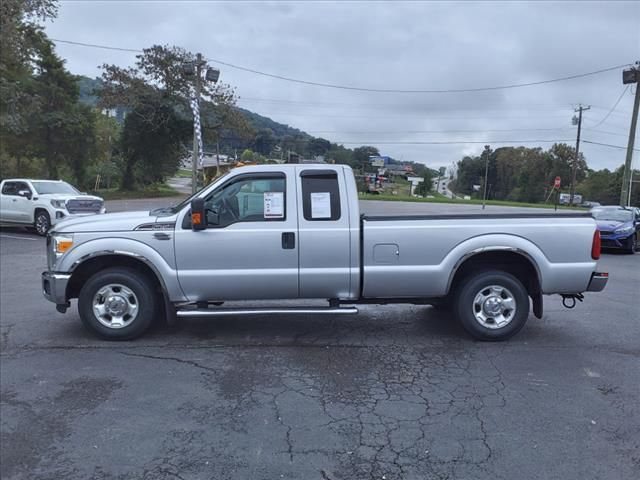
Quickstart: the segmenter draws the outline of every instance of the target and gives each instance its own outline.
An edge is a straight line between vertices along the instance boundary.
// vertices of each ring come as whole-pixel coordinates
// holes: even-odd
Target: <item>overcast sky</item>
[[[393,2],[279,2],[269,3],[196,1],[75,1],[62,1],[57,19],[45,27],[52,38],[138,49],[157,44],[177,45],[214,59],[278,75],[317,82],[377,89],[422,90],[462,89],[532,82],[584,73],[640,60],[640,2]],[[525,140],[565,140],[574,145],[577,129],[570,124],[578,103],[593,107],[584,113],[583,140],[626,146],[633,102],[632,89],[626,91],[615,111],[599,125],[623,91],[621,69],[579,79],[514,89],[467,93],[374,93],[300,85],[209,62],[221,69],[221,80],[237,88],[241,106],[281,122],[350,147],[368,143],[398,159],[421,162],[436,168],[459,160],[465,154],[480,154],[485,143],[508,141],[515,145],[550,147],[550,142],[521,143]],[[107,62],[125,66],[133,64],[135,54],[59,44],[57,49],[72,73],[99,77],[99,65]],[[583,143],[581,147],[591,168],[616,168],[624,162],[625,150]],[[481,142],[455,145],[414,145],[406,143],[434,141]]]

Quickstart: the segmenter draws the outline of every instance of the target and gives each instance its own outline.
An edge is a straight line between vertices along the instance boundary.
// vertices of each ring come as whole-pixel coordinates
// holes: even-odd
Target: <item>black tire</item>
[[[506,340],[522,329],[528,318],[530,307],[528,293],[522,283],[515,276],[503,271],[493,270],[478,273],[467,277],[463,280],[456,290],[456,295],[454,303],[454,314],[467,332],[476,339],[486,341],[501,341]],[[489,286],[497,286],[506,289],[515,303],[515,307],[508,322],[505,326],[492,328],[483,325],[476,317],[476,311],[477,307],[474,303],[476,296],[488,291]]]
[[[34,216],[34,222],[33,227],[38,235],[42,236],[46,236],[51,227],[51,222],[49,214],[46,210],[39,209],[35,211]]]
[[[85,283],[80,292],[78,300],[78,311],[83,324],[89,331],[106,340],[129,340],[139,337],[151,326],[156,310],[156,296],[148,278],[134,269],[123,267],[116,267],[103,270],[96,273]],[[129,324],[120,327],[112,326],[105,326],[94,312],[93,303],[94,299],[102,289],[109,285],[121,285],[133,293],[137,307],[136,314]]]
[[[638,249],[637,238],[635,234],[629,237],[627,241],[627,246],[626,244],[625,252],[629,254],[634,254]]]

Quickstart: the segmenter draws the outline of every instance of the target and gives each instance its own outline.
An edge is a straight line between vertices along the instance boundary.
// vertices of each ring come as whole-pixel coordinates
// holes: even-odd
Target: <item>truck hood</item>
[[[148,211],[136,211],[130,212],[109,213],[97,215],[93,215],[65,220],[55,225],[54,232],[59,233],[102,232],[131,231],[143,225],[152,225],[156,222],[158,217],[150,215]],[[175,216],[170,217],[161,217],[162,224],[170,223],[175,221]]]

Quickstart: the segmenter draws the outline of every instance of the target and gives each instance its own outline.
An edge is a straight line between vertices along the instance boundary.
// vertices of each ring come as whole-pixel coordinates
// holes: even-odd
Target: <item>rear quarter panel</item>
[[[393,220],[363,220],[363,296],[368,298],[379,297],[436,297],[446,295],[454,272],[463,260],[474,254],[487,250],[514,250],[522,253],[535,263],[539,276],[543,293],[574,293],[586,290],[591,274],[596,268],[596,262],[590,258],[593,235],[596,228],[594,220],[588,217],[564,218],[560,216],[532,218],[489,218],[478,215],[478,218],[413,220],[409,219]],[[398,246],[395,251],[389,250],[388,245]]]

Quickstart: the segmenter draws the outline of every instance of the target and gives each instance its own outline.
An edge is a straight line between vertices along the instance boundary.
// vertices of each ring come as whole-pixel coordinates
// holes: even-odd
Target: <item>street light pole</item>
[[[197,189],[197,171],[199,154],[198,156],[198,139],[194,121],[192,157],[192,194],[196,193]],[[200,103],[201,87],[201,70],[204,63],[202,58],[202,54],[198,53],[196,57],[195,68],[195,91],[196,101]]]
[[[485,145],[484,149],[485,155],[485,169],[484,184],[484,188],[482,208],[484,211],[485,207],[487,194],[488,174],[489,158],[490,149],[490,145]]]

